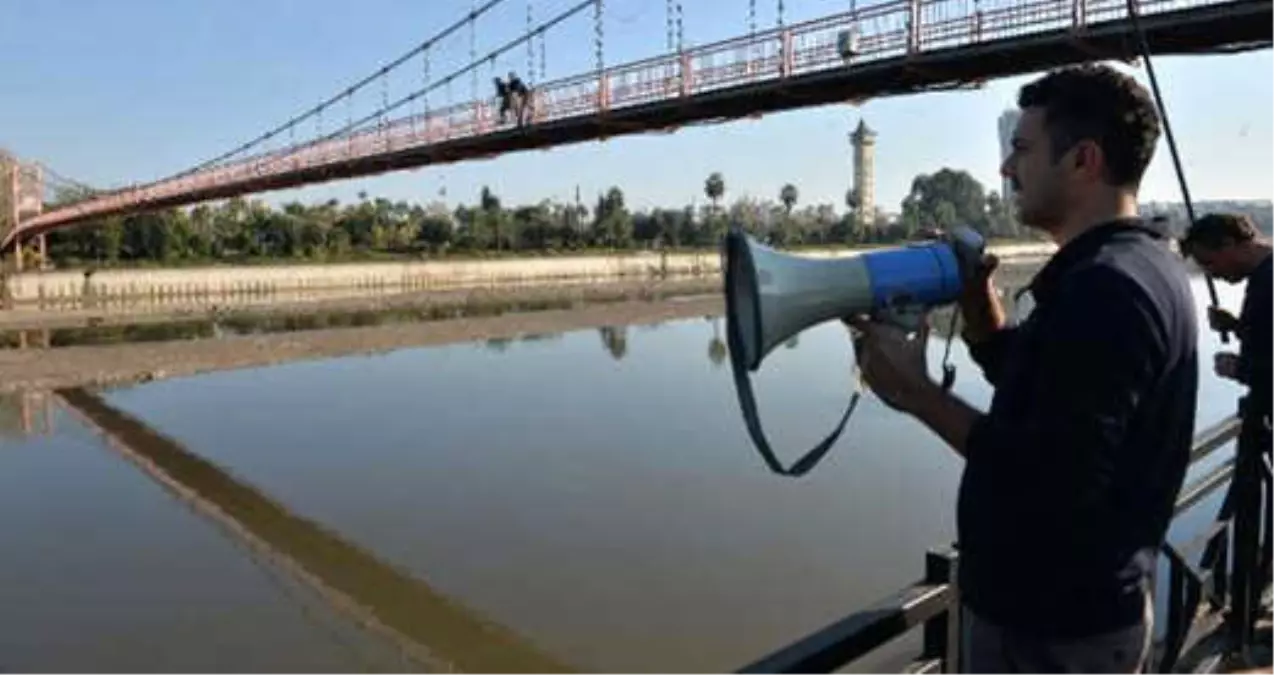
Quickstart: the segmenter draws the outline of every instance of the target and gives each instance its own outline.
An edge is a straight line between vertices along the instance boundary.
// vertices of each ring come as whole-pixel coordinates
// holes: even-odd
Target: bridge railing
[[[1124,0],[896,0],[769,30],[541,84],[534,89],[529,106],[531,123],[538,125],[582,118],[605,118],[610,112],[752,84],[861,65],[927,51],[950,49],[1056,29],[1082,30],[1093,23],[1121,19],[1127,14]],[[437,144],[512,130],[518,123],[511,117],[501,123],[494,96],[399,118],[332,138],[314,140],[223,163],[195,173],[95,196],[84,202],[51,210],[22,224],[22,230],[114,212],[187,195],[197,195],[260,184],[263,179],[326,168],[402,150],[422,150]],[[1219,0],[1140,0],[1141,13],[1149,14],[1194,6],[1217,4]]]
[[[1179,665],[1181,657],[1224,621],[1231,620],[1240,634],[1254,621],[1254,611],[1228,612],[1232,605],[1251,607],[1270,581],[1267,567],[1262,575],[1253,552],[1263,535],[1267,552],[1270,532],[1259,532],[1260,490],[1249,490],[1238,508],[1229,505],[1236,492],[1236,467],[1261,453],[1260,447],[1238,447],[1234,455],[1209,467],[1203,466],[1212,453],[1240,438],[1241,420],[1235,415],[1208,427],[1196,436],[1190,455],[1191,467],[1201,472],[1182,489],[1175,504],[1174,520],[1228,483],[1232,487],[1214,522],[1184,544],[1165,543],[1161,551],[1168,564],[1167,602],[1166,623],[1166,633],[1152,654],[1154,672],[1171,672]],[[919,627],[922,631],[921,653],[908,659],[901,672],[961,672],[960,647],[960,600],[957,579],[958,553],[955,547],[927,552],[922,579],[873,605],[822,628],[744,667],[740,672],[832,672],[868,656]],[[1270,483],[1269,468],[1257,459],[1246,464],[1252,467],[1245,477]],[[1233,583],[1238,579],[1246,580],[1246,585]]]

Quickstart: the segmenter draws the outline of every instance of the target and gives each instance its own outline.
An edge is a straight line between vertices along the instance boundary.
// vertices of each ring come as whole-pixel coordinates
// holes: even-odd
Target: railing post
[[[1085,0],[1072,0],[1072,29],[1078,33],[1084,26],[1086,21],[1085,10]]]
[[[923,630],[923,647],[922,658],[927,661],[941,659],[943,672],[954,673],[961,671],[960,644],[960,622],[961,604],[957,580],[958,552],[953,547],[925,552],[925,583],[933,585],[946,584],[950,590],[946,611],[925,622]]]
[[[691,57],[688,53],[682,52],[679,59],[680,65],[680,96],[685,97],[690,95],[692,90],[694,73],[693,73]]]
[[[792,47],[792,35],[790,30],[784,30],[781,34],[781,44],[780,48],[781,54],[780,77],[787,77],[792,73],[794,61],[794,57]]]
[[[1252,640],[1256,610],[1265,581],[1257,576],[1260,555],[1261,503],[1262,425],[1259,415],[1243,410],[1237,445],[1232,489],[1235,502],[1233,528],[1234,545],[1232,575],[1230,581],[1232,592],[1229,631],[1233,646],[1243,654]]]
[[[598,90],[598,112],[605,112],[609,107],[610,98],[609,81],[610,80],[608,71],[603,70],[599,75]]]
[[[908,25],[907,52],[909,55],[915,53],[920,50],[921,34],[921,4],[920,0],[910,0],[908,8],[908,17],[907,21]]]

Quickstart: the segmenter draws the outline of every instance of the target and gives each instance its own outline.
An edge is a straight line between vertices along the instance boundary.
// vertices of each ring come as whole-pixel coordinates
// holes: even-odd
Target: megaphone
[[[770,469],[784,475],[804,475],[819,461],[842,432],[859,399],[856,391],[835,430],[790,468],[784,468],[775,457],[760,426],[749,377],[776,346],[813,325],[865,313],[907,329],[916,329],[929,309],[954,302],[984,254],[985,240],[973,229],[961,226],[932,241],[828,259],[789,255],[763,245],[737,228],[730,229],[723,242],[724,283],[728,349],[741,407],[751,437]],[[943,387],[951,386],[953,372],[948,365]]]

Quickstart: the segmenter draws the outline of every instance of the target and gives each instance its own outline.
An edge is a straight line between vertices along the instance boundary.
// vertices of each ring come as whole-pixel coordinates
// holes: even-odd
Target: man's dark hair
[[[1107,168],[1105,178],[1111,184],[1122,187],[1137,187],[1152,157],[1160,132],[1159,116],[1149,92],[1132,78],[1108,66],[1089,64],[1058,69],[1022,87],[1018,99],[1019,108],[1038,107],[1044,109],[1044,123],[1051,141],[1054,162],[1081,140],[1091,139],[1103,150]]]
[[[1258,230],[1247,215],[1235,213],[1213,213],[1201,217],[1190,227],[1181,243],[1182,251],[1188,254],[1195,249],[1217,250],[1226,246],[1252,240],[1258,236]]]

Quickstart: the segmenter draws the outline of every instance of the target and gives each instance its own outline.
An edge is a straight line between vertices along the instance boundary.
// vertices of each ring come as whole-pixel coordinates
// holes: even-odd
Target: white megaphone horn
[[[841,433],[860,397],[856,391],[833,433],[790,468],[783,468],[768,445],[758,419],[748,371],[755,372],[773,348],[813,325],[864,313],[909,329],[916,328],[929,309],[956,301],[968,275],[980,263],[986,241],[973,229],[962,226],[933,241],[836,258],[818,259],[782,253],[759,243],[735,227],[728,232],[723,243],[724,280],[728,349],[741,407],[750,435],[767,463],[777,474],[804,475],[819,461]],[[953,373],[948,366],[943,385],[949,388]]]

